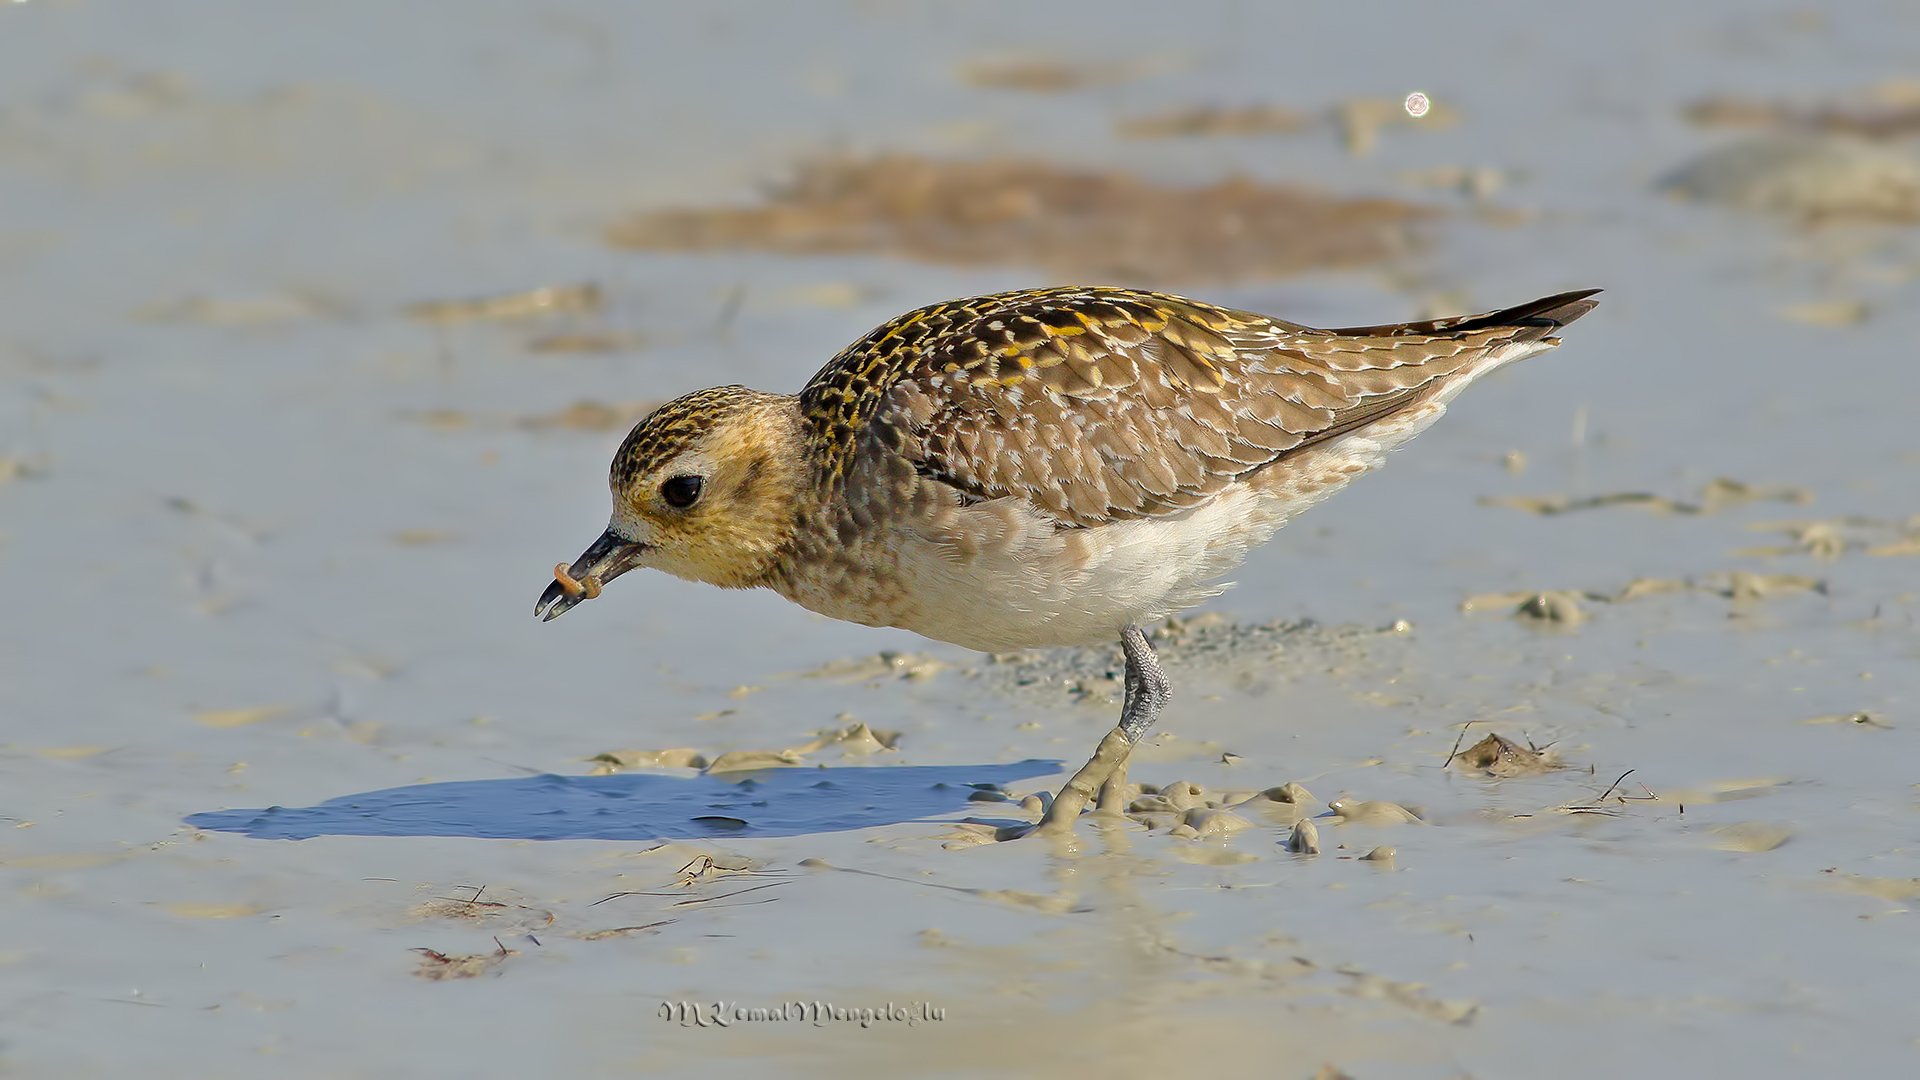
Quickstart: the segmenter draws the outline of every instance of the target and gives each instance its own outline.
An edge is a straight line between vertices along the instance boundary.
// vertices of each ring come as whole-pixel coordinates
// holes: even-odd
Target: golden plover
[[[1168,699],[1170,687],[1141,628],[1224,589],[1213,582],[1297,513],[1331,495],[1437,419],[1460,390],[1489,371],[1559,344],[1554,332],[1594,308],[1594,290],[1565,293],[1489,314],[1325,331],[1165,294],[1098,287],[1035,289],[939,303],[895,318],[846,348],[793,396],[732,385],[703,390],[665,404],[634,427],[611,462],[612,518],[604,533],[572,564],[557,567],[534,612],[552,620],[637,566],[729,588],[766,587],[815,612],[867,625],[898,627],[983,652],[1120,641],[1126,662],[1121,721],[1055,799],[1034,832],[1065,834],[1097,792],[1103,810],[1124,805],[1126,758]]]

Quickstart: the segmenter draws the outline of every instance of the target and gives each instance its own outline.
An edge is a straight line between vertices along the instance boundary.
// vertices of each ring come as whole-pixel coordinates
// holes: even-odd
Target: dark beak
[[[646,545],[624,539],[609,531],[605,532],[575,561],[566,569],[567,575],[577,582],[586,582],[589,578],[602,585],[641,564],[648,549]],[[597,592],[597,588],[571,590],[557,580],[544,589],[534,610],[535,616],[543,616],[543,621],[550,621]]]

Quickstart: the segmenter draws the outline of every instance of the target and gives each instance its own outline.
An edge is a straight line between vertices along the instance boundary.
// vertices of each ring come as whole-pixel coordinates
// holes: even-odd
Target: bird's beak
[[[640,565],[649,549],[645,544],[625,539],[607,530],[569,566],[563,568],[569,581],[556,580],[543,591],[533,613],[549,622],[584,600],[597,596],[601,585]]]

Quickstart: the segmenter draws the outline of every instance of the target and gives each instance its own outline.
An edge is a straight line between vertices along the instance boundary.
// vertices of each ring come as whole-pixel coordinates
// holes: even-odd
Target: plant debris
[[[492,969],[510,956],[519,955],[517,951],[508,949],[495,937],[498,952],[464,955],[443,953],[429,948],[418,948],[413,951],[423,954],[419,966],[413,973],[418,977],[432,981],[474,978]]]
[[[459,886],[455,888],[472,890],[471,896],[437,896],[415,906],[411,913],[417,919],[448,919],[474,921],[505,919],[519,931],[526,932],[551,926],[556,918],[551,911],[520,904],[482,899],[487,886]]]
[[[1524,746],[1496,733],[1491,733],[1462,752],[1459,748],[1457,739],[1454,752],[1449,755],[1447,766],[1458,764],[1465,768],[1477,770],[1490,777],[1507,778],[1535,776],[1567,767],[1550,759],[1544,747]]]
[[[1643,784],[1637,786],[1645,793],[1640,796],[1627,795],[1621,785],[1636,769],[1629,769],[1618,777],[1599,797],[1584,803],[1570,802],[1555,808],[1559,813],[1570,815],[1583,815],[1617,816],[1622,812],[1614,807],[1630,802],[1655,802],[1660,801],[1658,796]],[[1684,815],[1684,805],[1680,805],[1680,812]]]

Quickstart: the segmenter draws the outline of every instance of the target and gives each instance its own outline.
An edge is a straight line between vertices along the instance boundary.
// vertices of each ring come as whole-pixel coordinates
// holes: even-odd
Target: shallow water
[[[1657,182],[1740,133],[1689,127],[1682,108],[1711,94],[1814,100],[1913,72],[1909,7],[1601,9],[1279,6],[779,5],[327,4],[291,21],[256,3],[25,2],[0,8],[0,594],[0,898],[0,1071],[12,1076],[673,1075],[1134,1075],[1207,1063],[1305,1077],[1330,1064],[1356,1077],[1899,1074],[1920,1058],[1914,994],[1920,593],[1909,539],[1920,496],[1911,354],[1920,248],[1910,227],[1802,224],[1664,197]],[[779,600],[636,574],[552,625],[528,616],[535,595],[605,522],[604,466],[621,428],[526,424],[585,400],[623,406],[725,381],[789,390],[870,325],[923,302],[1047,280],[1021,267],[951,268],[870,255],[630,254],[602,242],[603,229],[640,209],[747,203],[799,158],[840,150],[1019,156],[1199,185],[1237,173],[1443,207],[1421,250],[1377,268],[1194,290],[1209,298],[1325,326],[1488,308],[1583,285],[1609,290],[1559,350],[1477,385],[1389,467],[1284,530],[1213,607],[1249,626],[1311,618],[1333,630],[1228,635],[1169,659],[1177,697],[1133,778],[1245,795],[1295,780],[1315,795],[1320,855],[1288,854],[1288,815],[1264,812],[1226,839],[1088,826],[1076,851],[1018,844],[943,850],[957,819],[1019,820],[1013,797],[1056,786],[1114,720],[1104,651],[993,661],[905,634],[826,622]],[[605,750],[789,750],[860,721],[899,740],[830,742],[777,771],[588,773]],[[1665,514],[1625,505],[1538,515],[1480,498],[1642,492],[1694,505],[1714,478],[1806,488],[1814,499]],[[1317,119],[1296,134],[1138,140],[1120,121],[1206,105],[1283,105]],[[407,306],[597,282],[604,308],[524,320],[423,321]],[[1361,156],[1326,111],[1416,89],[1456,113],[1452,127],[1385,126]],[[1613,597],[1643,577],[1698,586],[1616,601],[1579,597],[1579,624],[1459,610],[1479,594],[1562,589]],[[1445,763],[1488,731],[1546,747],[1564,769],[1496,780]],[[1063,92],[995,88],[966,64],[1014,54],[1073,61]],[[1422,824],[1343,824],[1326,804],[1342,796],[1414,808]],[[1448,166],[1501,171],[1481,198],[1411,182]],[[1836,559],[1750,550],[1790,546],[1817,519],[1845,541]],[[1750,596],[1733,572],[1813,577],[1820,587]],[[794,1000],[884,1011],[746,1019]],[[558,334],[606,339],[613,352],[535,351]]]

